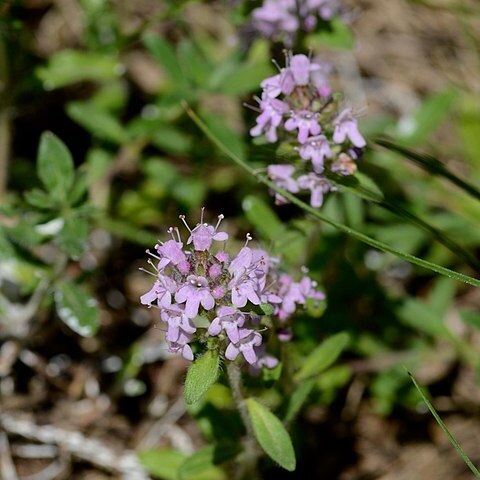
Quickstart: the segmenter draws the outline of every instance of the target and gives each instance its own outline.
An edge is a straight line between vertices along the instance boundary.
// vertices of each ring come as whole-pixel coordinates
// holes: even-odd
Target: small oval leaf
[[[150,474],[163,480],[178,480],[178,470],[187,457],[184,453],[171,449],[156,449],[139,452],[138,454],[140,462]]]
[[[307,357],[299,371],[295,376],[295,381],[300,381],[312,376],[320,373],[333,364],[347,345],[349,341],[349,335],[345,332],[341,332],[329,338],[323,342]]]
[[[239,453],[240,449],[238,445],[226,443],[222,445],[209,445],[200,449],[184,461],[179,468],[178,473],[180,480],[189,480],[198,479],[199,477],[211,480],[217,479],[222,479],[226,478],[225,474],[218,466],[225,462],[234,458]]]
[[[46,132],[42,134],[39,146],[37,158],[37,174],[53,199],[60,201],[64,201],[73,184],[74,178],[74,165],[70,152],[63,142],[51,132]]]
[[[296,461],[294,449],[289,435],[282,423],[277,417],[266,408],[255,400],[251,398],[246,400],[247,407],[251,420],[255,436],[263,450],[276,462],[282,467],[289,471],[294,471],[296,467]]]
[[[87,337],[95,334],[99,327],[99,318],[96,300],[89,295],[81,286],[71,281],[64,281],[57,285],[54,296],[55,298],[57,314],[63,322],[79,335]]]
[[[195,360],[189,368],[187,373],[184,390],[184,397],[187,404],[192,404],[198,401],[208,390],[212,384],[216,382],[219,374],[220,360],[218,353],[212,350],[209,350],[202,356]]]

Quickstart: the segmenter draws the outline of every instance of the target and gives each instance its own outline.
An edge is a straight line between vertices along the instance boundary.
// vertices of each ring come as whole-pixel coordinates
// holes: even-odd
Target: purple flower
[[[227,232],[216,232],[219,226],[224,217],[223,215],[218,215],[218,221],[215,227],[206,223],[203,223],[203,210],[202,208],[201,222],[191,231],[183,216],[180,217],[190,232],[190,236],[188,239],[187,244],[191,244],[192,242],[196,251],[204,251],[209,250],[212,244],[213,240],[218,241],[225,241],[229,238]]]
[[[244,307],[247,303],[249,301],[255,305],[260,305],[260,299],[258,295],[259,288],[258,281],[253,277],[252,273],[255,267],[252,268],[252,260],[253,258],[251,249],[248,247],[244,247],[230,264],[229,271],[233,277],[229,282],[228,287],[231,291],[232,303],[235,306],[240,308]]]
[[[170,344],[169,342],[168,350],[170,353],[181,354],[185,359],[189,361],[193,361],[194,357],[193,352],[189,344],[187,343],[171,342]]]
[[[332,19],[335,15],[339,13],[340,8],[340,4],[338,0],[307,0],[305,1],[307,8],[315,11],[323,20],[328,20]]]
[[[241,328],[239,331],[239,341],[235,343],[230,343],[227,348],[225,354],[226,358],[232,361],[236,359],[239,353],[241,353],[247,362],[251,365],[257,361],[257,355],[254,348],[260,346],[262,342],[262,337],[259,333],[249,329]]]
[[[269,165],[267,168],[267,173],[269,177],[277,186],[286,190],[292,193],[298,193],[299,189],[297,182],[292,176],[295,172],[295,167],[291,165],[285,165],[280,164],[276,165]],[[277,204],[284,204],[288,202],[282,195],[275,191],[275,199]]]
[[[311,62],[309,58],[302,54],[298,54],[292,56],[289,63],[289,69],[293,76],[296,86],[306,86],[309,82],[311,73],[317,71],[321,69],[320,65]]]
[[[279,361],[276,357],[266,352],[263,345],[261,345],[254,350],[257,356],[257,360],[253,364],[249,365],[249,373],[254,376],[258,376],[263,368],[273,369],[278,365]]]
[[[303,144],[306,142],[309,135],[318,135],[322,129],[318,123],[318,114],[313,113],[307,110],[303,110],[293,114],[285,123],[285,128],[288,132],[297,129],[298,129],[298,134],[297,138],[300,143]]]
[[[309,276],[304,276],[299,283],[299,288],[300,292],[305,301],[307,299],[324,300],[326,295],[322,292],[316,290],[317,282],[312,280]]]
[[[188,262],[187,258],[184,252],[182,251],[183,243],[175,240],[169,240],[162,244],[157,244],[155,247],[160,257],[162,257],[159,263],[158,267],[159,271],[166,267],[170,263],[176,266],[181,263]]]
[[[163,312],[162,319],[167,323],[168,327],[166,337],[167,342],[179,343],[186,343],[191,340],[192,335],[196,332],[196,328],[193,324],[191,319],[177,306],[172,306],[172,308]]]
[[[333,154],[327,138],[323,135],[319,135],[308,138],[305,144],[300,147],[299,150],[300,157],[305,160],[311,160],[315,173],[322,173],[324,169],[324,158],[331,158]]]
[[[268,142],[275,143],[278,139],[276,130],[283,120],[283,116],[289,109],[289,105],[280,100],[263,95],[262,100],[259,101],[262,112],[256,119],[256,126],[250,130],[250,134],[255,137],[265,133],[265,136]]]
[[[310,174],[300,176],[297,181],[298,181],[298,186],[302,189],[310,190],[311,194],[310,203],[312,207],[316,208],[320,207],[323,203],[323,195],[328,192],[333,188],[329,181],[325,178],[318,175],[314,173],[308,173]]]
[[[366,142],[359,130],[357,125],[357,121],[354,116],[351,108],[345,108],[334,121],[333,124],[335,127],[333,138],[334,142],[338,144],[344,143],[347,137],[355,147],[361,148],[365,146]]]
[[[227,306],[222,306],[217,309],[217,316],[210,325],[207,333],[212,336],[217,336],[223,329],[232,343],[238,343],[240,339],[239,332],[239,328],[244,326],[245,320],[245,314],[233,307]]]
[[[252,15],[253,22],[257,29],[266,37],[272,37],[281,33],[293,33],[297,31],[299,27],[299,21],[293,13],[295,10],[295,0],[266,0],[262,6],[253,10]]]
[[[185,314],[190,318],[197,316],[200,303],[206,311],[213,308],[215,304],[215,301],[210,290],[208,282],[205,277],[201,276],[189,275],[186,280],[186,283],[175,293],[175,299],[178,303],[182,303],[186,302],[185,307]]]
[[[174,280],[164,275],[159,274],[157,280],[154,284],[151,290],[145,294],[141,296],[140,300],[142,304],[150,306],[156,300],[159,307],[163,307],[168,308],[171,304],[172,294],[174,294],[178,287]]]

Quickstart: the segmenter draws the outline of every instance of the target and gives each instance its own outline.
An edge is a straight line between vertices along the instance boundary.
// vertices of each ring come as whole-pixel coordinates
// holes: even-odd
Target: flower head
[[[268,322],[279,320],[285,322],[286,318],[281,318],[283,310],[290,316],[295,309],[289,303],[292,293],[287,293],[278,272],[279,260],[271,257],[265,250],[250,247],[251,236],[247,234],[245,245],[232,257],[223,250],[215,250],[215,242],[227,242],[228,233],[217,231],[224,215],[219,216],[216,226],[204,222],[202,209],[201,221],[191,230],[184,217],[180,217],[188,230],[189,236],[185,246],[178,229],[168,229],[173,238],[156,246],[157,255],[149,252],[158,262],[158,267],[151,259],[149,263],[156,271],[150,273],[156,277],[151,289],[139,298],[142,304],[159,309],[160,317],[166,328],[165,338],[170,352],[179,354],[189,361],[194,359],[192,344],[205,345],[207,336],[209,345],[216,344],[216,349],[223,351],[226,359],[233,360],[240,355],[254,368],[269,368],[277,361],[264,350],[259,348],[263,341],[261,332],[269,333],[271,323],[265,323],[260,315],[254,311],[262,303],[269,304],[273,313]],[[313,296],[314,285],[303,279],[297,289],[302,297],[293,299],[299,306],[307,296]]]

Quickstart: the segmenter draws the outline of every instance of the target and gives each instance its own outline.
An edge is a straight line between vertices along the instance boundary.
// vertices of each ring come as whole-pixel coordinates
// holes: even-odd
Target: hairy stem
[[[259,477],[257,470],[257,462],[259,455],[251,420],[246,407],[242,389],[241,371],[238,365],[233,362],[227,362],[227,375],[231,388],[234,401],[246,429],[247,435],[244,445],[244,454],[239,460],[238,467],[235,471],[235,479],[239,480],[248,478],[250,480],[258,479]]]

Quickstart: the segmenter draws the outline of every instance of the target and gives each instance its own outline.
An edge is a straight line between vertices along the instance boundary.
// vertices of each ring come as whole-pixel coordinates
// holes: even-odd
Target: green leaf
[[[463,321],[467,324],[475,328],[480,330],[480,314],[478,311],[464,310],[460,310],[460,315]]]
[[[2,228],[0,228],[0,259],[6,260],[11,258],[14,257],[14,249],[13,247],[8,240]]]
[[[43,83],[45,88],[49,90],[77,83],[83,81],[107,82],[116,78],[121,72],[120,63],[111,55],[75,50],[63,50],[50,57],[47,66],[37,68],[36,74]]]
[[[28,191],[24,194],[25,200],[32,206],[44,210],[50,209],[55,206],[55,201],[47,194],[43,191],[39,189],[33,189]]]
[[[246,399],[246,404],[251,420],[255,436],[263,450],[276,462],[282,467],[289,471],[294,471],[296,467],[296,461],[294,449],[289,435],[282,423],[275,415],[262,405],[252,398]]]
[[[229,145],[229,147],[239,158],[244,159],[246,158],[246,150],[245,145],[240,135],[234,131],[220,119],[218,117],[211,114],[206,114],[204,117],[206,123],[211,131],[224,143]]]
[[[184,390],[184,396],[187,404],[192,404],[196,402],[207,392],[211,385],[215,383],[219,376],[220,364],[220,358],[217,352],[210,350],[194,361],[190,366],[187,373]]]
[[[158,449],[154,450],[150,450],[139,452],[138,455],[139,459],[143,466],[147,469],[149,473],[163,480],[178,480],[178,470],[187,457],[184,453],[170,449]]]
[[[405,301],[403,305],[398,310],[398,314],[403,323],[417,330],[419,330],[429,335],[435,336],[449,336],[450,334],[449,330],[443,322],[443,315],[439,314],[433,310],[430,306],[423,303],[418,300],[412,298]]]
[[[220,445],[210,445],[202,448],[196,452],[182,463],[178,471],[179,480],[190,480],[202,478],[207,480],[226,479],[226,475],[218,466],[227,461],[231,460],[239,453],[240,449],[238,445],[229,443]]]
[[[268,316],[272,315],[274,311],[273,306],[267,303],[263,303],[260,305],[261,311],[262,311],[264,315]]]
[[[335,362],[343,350],[345,349],[349,342],[349,335],[345,332],[341,332],[329,338],[323,342],[303,361],[302,366],[299,371],[295,376],[295,381],[300,381],[322,372]]]
[[[83,171],[77,171],[73,186],[68,196],[68,200],[69,204],[75,206],[80,203],[85,196],[89,185],[88,182],[88,176],[87,172]]]
[[[178,60],[181,70],[187,74],[189,79],[191,79],[194,83],[200,87],[204,87],[211,72],[212,67],[207,60],[190,40],[184,39],[179,44],[177,48]]]
[[[166,39],[154,34],[148,34],[144,36],[143,41],[148,50],[159,64],[161,64],[166,70],[175,84],[181,86],[185,86],[186,82],[185,76],[178,62],[175,51]]]
[[[274,72],[273,68],[267,63],[261,63],[251,64],[247,63],[240,65],[223,78],[219,88],[222,93],[233,96],[246,94],[259,89],[261,81],[268,77],[272,76]]]
[[[88,234],[88,224],[85,218],[80,218],[76,215],[71,215],[65,219],[64,225],[58,237],[58,244],[68,256],[76,260],[83,254],[86,246]]]
[[[93,336],[99,328],[99,315],[96,301],[87,293],[83,287],[71,281],[66,280],[57,284],[54,295],[56,304],[57,313],[61,320],[74,331],[80,335],[86,337]]]
[[[65,109],[70,117],[95,136],[101,139],[109,141],[120,145],[124,143],[128,140],[128,136],[127,132],[116,118],[110,113],[101,109],[95,105],[90,103],[70,102]]]
[[[300,384],[292,393],[289,398],[287,409],[284,420],[287,424],[293,421],[296,416],[308,398],[316,383],[316,379],[312,378]]]
[[[467,193],[478,200],[480,200],[480,189],[457,176],[446,168],[438,159],[430,155],[418,153],[395,143],[385,138],[379,138],[374,140],[376,144],[405,157],[418,165],[426,171],[434,175],[441,176],[447,179],[458,187],[462,189]]]
[[[242,203],[243,209],[248,220],[255,228],[263,238],[275,242],[280,240],[285,232],[284,226],[276,214],[264,201],[257,197],[250,195],[245,198]]]
[[[281,188],[264,176],[259,174],[255,169],[236,155],[221,141],[211,132],[203,121],[187,106],[185,106],[187,112],[190,117],[211,141],[214,144],[238,165],[271,189],[279,193],[292,203],[296,205],[319,220],[349,235],[358,240],[379,250],[390,253],[404,260],[416,265],[456,280],[478,287],[480,287],[480,281],[470,276],[455,271],[434,263],[396,249],[343,224],[321,213],[295,196]],[[480,198],[480,191],[478,191],[478,198]],[[380,140],[376,142],[380,145]]]
[[[40,179],[50,194],[53,199],[61,202],[65,201],[67,195],[73,184],[74,178],[74,166],[72,157],[69,150],[62,141],[51,132],[46,132],[41,135],[37,158],[37,172]]]
[[[460,445],[454,437],[450,432],[445,424],[441,418],[436,411],[432,404],[423,390],[418,384],[413,376],[408,372],[412,382],[430,411],[442,430],[448,438],[450,442],[453,446],[458,454],[466,465],[471,471],[476,479],[480,479],[480,472],[472,462]]]

